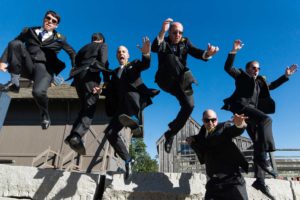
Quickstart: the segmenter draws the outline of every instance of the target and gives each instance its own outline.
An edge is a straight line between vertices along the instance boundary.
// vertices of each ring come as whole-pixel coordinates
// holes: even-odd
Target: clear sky
[[[76,51],[90,41],[90,37],[93,32],[101,32],[105,35],[109,48],[109,55],[110,69],[118,66],[116,59],[116,50],[119,45],[124,45],[128,47],[132,59],[140,58],[141,54],[136,47],[137,43],[141,44],[142,37],[147,35],[152,41],[157,35],[164,20],[170,17],[184,24],[184,36],[189,37],[193,44],[199,48],[206,49],[208,42],[221,48],[211,61],[205,62],[189,57],[188,64],[200,84],[194,87],[195,107],[192,116],[196,121],[200,122],[203,109],[212,108],[218,113],[220,122],[231,118],[231,113],[220,109],[223,104],[222,100],[232,94],[234,87],[234,81],[223,69],[227,54],[231,49],[234,39],[241,39],[245,44],[243,49],[239,52],[235,61],[235,66],[244,68],[246,62],[250,60],[258,60],[261,65],[261,74],[266,76],[268,81],[272,81],[283,74],[286,66],[294,63],[300,64],[299,50],[300,46],[300,1],[296,0],[283,1],[279,0],[215,0],[211,1],[195,0],[178,1],[180,0],[151,1],[135,0],[120,1],[116,0],[103,1],[93,0],[62,0],[41,1],[1,0],[0,5],[1,9],[0,16],[1,20],[0,27],[0,54],[4,49],[7,43],[19,34],[23,27],[41,25],[44,14],[47,10],[52,9],[59,13],[62,17],[61,22],[57,30],[64,35]],[[278,148],[300,148],[300,135],[298,130],[300,122],[300,95],[299,91],[300,79],[300,72],[298,72],[285,84],[271,92],[277,106],[276,113],[272,115],[274,135]],[[145,141],[147,149],[153,158],[156,154],[156,141],[167,129],[167,125],[177,114],[179,106],[175,98],[163,92],[154,99],[154,104],[145,109]],[[151,68],[141,74],[148,87],[159,88],[154,82],[154,76],[157,69],[157,55],[152,53]],[[60,53],[60,58],[66,62],[67,68],[60,74],[66,79],[70,69],[70,62],[65,53]],[[0,72],[0,83],[8,81],[8,75]]]

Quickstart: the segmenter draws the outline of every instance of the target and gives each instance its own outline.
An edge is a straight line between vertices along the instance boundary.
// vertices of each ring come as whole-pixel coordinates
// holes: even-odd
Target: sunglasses
[[[183,31],[175,31],[171,33],[174,35],[178,35],[176,34],[182,35],[183,33]]]
[[[46,20],[54,24],[57,24],[59,22],[57,20],[52,18],[48,16],[46,16],[45,19]]]
[[[259,71],[260,69],[260,67],[252,67],[253,70],[255,70]]]
[[[203,120],[205,123],[209,123],[211,121],[213,123],[214,123],[218,120],[216,118],[212,118],[208,119],[209,118],[205,118]]]

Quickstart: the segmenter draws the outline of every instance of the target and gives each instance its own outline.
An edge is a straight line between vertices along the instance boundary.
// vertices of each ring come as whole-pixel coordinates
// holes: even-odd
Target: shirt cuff
[[[206,57],[207,53],[207,51],[204,51],[203,56],[202,54],[202,58],[208,60],[212,58],[212,56]]]
[[[160,45],[164,40],[164,38],[162,39],[159,38],[159,36],[157,36],[158,45]]]

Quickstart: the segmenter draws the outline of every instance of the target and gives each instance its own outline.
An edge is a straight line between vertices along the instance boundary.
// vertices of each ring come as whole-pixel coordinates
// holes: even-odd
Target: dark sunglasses
[[[209,118],[205,118],[202,120],[206,123],[209,123],[211,121],[213,123],[217,121],[217,119],[215,118],[207,119]]]
[[[174,35],[178,35],[176,34],[182,35],[183,33],[183,31],[175,31],[171,33]]]
[[[45,19],[50,22],[54,24],[57,24],[59,22],[57,20],[52,18],[48,16],[46,16]]]
[[[261,67],[252,67],[253,70],[258,70],[259,72],[260,68]]]

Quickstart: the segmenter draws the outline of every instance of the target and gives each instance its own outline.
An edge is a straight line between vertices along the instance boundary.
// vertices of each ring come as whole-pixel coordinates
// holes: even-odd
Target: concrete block
[[[74,173],[59,171],[61,170],[47,169],[40,169],[33,167],[16,166],[0,165],[0,192],[0,197],[25,197],[40,200],[49,200],[47,199],[55,200],[68,199],[73,200],[77,199],[80,200],[85,199],[90,200],[94,199],[100,179],[100,175],[96,174],[85,174],[73,172]]]

